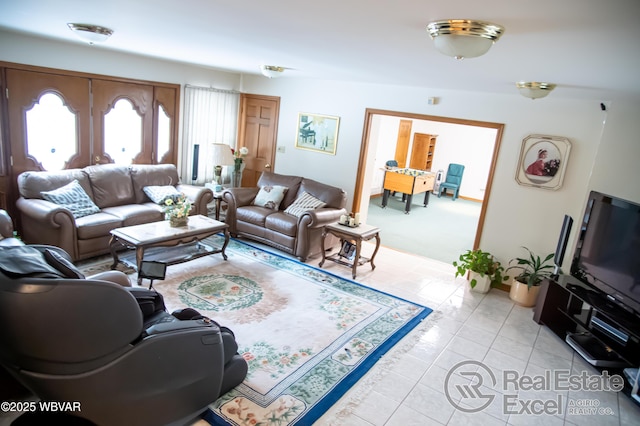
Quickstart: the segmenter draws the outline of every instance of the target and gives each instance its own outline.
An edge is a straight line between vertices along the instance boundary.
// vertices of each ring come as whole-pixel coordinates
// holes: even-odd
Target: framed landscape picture
[[[521,185],[538,187],[544,189],[555,190],[559,189],[562,185],[571,146],[570,142],[567,138],[561,137],[541,135],[530,135],[523,140],[519,161],[516,174],[516,181]]]
[[[303,113],[299,113],[298,118],[296,142],[296,148],[311,150],[328,154],[335,155],[336,151],[339,123],[339,117],[315,114]]]

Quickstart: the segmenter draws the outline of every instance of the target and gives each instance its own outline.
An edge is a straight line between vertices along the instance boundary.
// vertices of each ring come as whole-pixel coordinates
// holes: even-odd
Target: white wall
[[[554,250],[564,213],[580,219],[588,189],[594,188],[640,202],[640,173],[637,162],[640,157],[640,119],[640,103],[610,104],[609,111],[603,112],[600,108],[601,99],[586,100],[564,99],[561,85],[547,98],[534,101],[522,97],[516,92],[511,96],[408,87],[297,79],[284,77],[270,80],[258,75],[240,76],[214,70],[116,53],[101,47],[58,43],[0,31],[0,60],[42,66],[171,83],[202,85],[226,89],[239,89],[249,93],[277,96],[281,98],[278,145],[285,147],[285,153],[277,153],[274,171],[279,173],[304,175],[331,184],[343,187],[351,196],[354,189],[366,108],[372,108],[501,123],[505,125],[492,191],[489,197],[481,247],[493,253],[504,262],[521,253],[519,247],[524,245],[541,254]],[[572,146],[563,187],[556,192],[518,185],[514,179],[522,140],[530,134],[546,134],[570,138]],[[336,156],[328,155],[295,148],[297,114],[302,111],[341,117]],[[437,105],[427,105],[427,98],[436,96],[441,100]]]

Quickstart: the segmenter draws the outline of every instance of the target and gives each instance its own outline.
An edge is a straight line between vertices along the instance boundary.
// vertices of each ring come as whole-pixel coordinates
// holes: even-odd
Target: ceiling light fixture
[[[531,99],[535,99],[542,98],[548,95],[557,85],[549,83],[543,82],[526,82],[522,81],[516,83],[516,87],[518,88],[521,95]]]
[[[462,19],[451,19],[432,22],[427,25],[427,30],[434,43],[437,50],[446,55],[459,59],[478,57],[484,54],[489,50],[493,43],[498,40],[504,31],[504,27],[487,22]]]
[[[104,42],[113,34],[113,30],[108,28],[89,24],[71,23],[67,23],[68,27],[82,40],[87,42],[92,45],[96,43],[100,43]]]
[[[263,75],[268,78],[276,78],[281,76],[285,69],[284,67],[268,65],[262,65],[260,68]]]

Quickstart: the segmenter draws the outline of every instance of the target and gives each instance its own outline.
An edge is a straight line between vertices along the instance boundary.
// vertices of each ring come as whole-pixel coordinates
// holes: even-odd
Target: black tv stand
[[[568,275],[562,275],[552,280],[545,280],[542,284],[538,301],[534,311],[534,321],[547,327],[572,347],[588,362],[599,370],[607,369],[610,373],[623,375],[622,370],[628,367],[638,367],[640,363],[640,315],[628,311],[607,299],[606,295]]]

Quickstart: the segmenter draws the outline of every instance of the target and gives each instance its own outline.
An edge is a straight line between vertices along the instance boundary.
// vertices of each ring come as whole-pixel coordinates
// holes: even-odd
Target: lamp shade
[[[67,23],[68,27],[82,40],[91,44],[104,42],[113,34],[113,30],[108,28],[89,24]]]
[[[226,144],[218,143],[214,143],[211,145],[212,153],[212,162],[214,166],[234,165],[234,158],[230,146]]]
[[[497,41],[504,31],[503,27],[492,23],[462,19],[452,19],[428,23],[427,30],[434,42],[434,45],[438,51],[446,55],[458,59],[478,57],[486,53],[495,41]]]
[[[518,88],[521,95],[531,99],[537,99],[545,97],[557,86],[554,84],[543,82],[526,82],[522,81],[516,83],[516,87]]]

